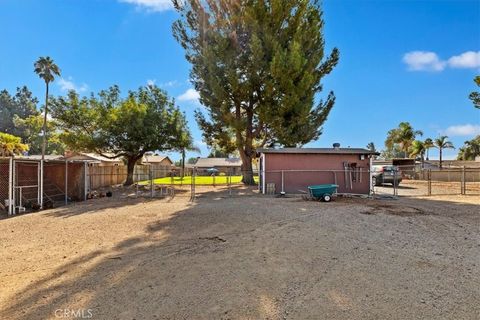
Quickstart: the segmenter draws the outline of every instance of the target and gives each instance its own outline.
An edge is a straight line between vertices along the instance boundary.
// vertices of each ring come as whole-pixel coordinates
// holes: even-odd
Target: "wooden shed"
[[[310,185],[327,184],[338,184],[338,193],[369,194],[371,190],[371,180],[370,171],[372,156],[377,153],[361,148],[335,148],[298,148],[264,149],[257,150],[260,155],[260,173],[259,186],[262,193],[266,193],[273,188],[276,193],[305,193]]]

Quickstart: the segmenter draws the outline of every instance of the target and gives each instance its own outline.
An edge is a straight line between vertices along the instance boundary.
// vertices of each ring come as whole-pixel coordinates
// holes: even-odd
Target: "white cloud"
[[[144,9],[145,9],[150,12],[159,12],[168,10],[173,9],[173,5],[171,0],[119,0],[119,2],[134,4],[137,8]]]
[[[161,87],[173,87],[178,85],[180,83],[176,80],[171,80],[173,81],[170,81],[163,83],[160,84]]]
[[[475,52],[473,51],[468,51],[459,55],[451,57],[448,61],[448,65],[452,68],[479,68],[480,66],[480,51]]]
[[[72,77],[68,77],[68,79],[63,78],[59,78],[57,81],[57,85],[59,86],[61,90],[66,92],[69,91],[73,90],[77,92],[84,92],[88,90],[88,85],[84,83],[80,84],[82,85],[77,85],[73,82],[73,78]]]
[[[409,71],[442,71],[445,67],[446,63],[443,61],[441,61],[437,54],[433,52],[421,51],[413,51],[406,53],[403,57],[403,61],[408,67]]]
[[[448,60],[442,60],[435,52],[423,51],[412,51],[404,54],[402,61],[408,66],[408,70],[413,71],[443,71],[447,66],[450,68],[480,68],[480,51],[468,51],[455,56],[450,57]]]
[[[448,127],[444,132],[445,135],[452,136],[471,136],[480,135],[480,125],[464,124],[466,125],[456,125]]]
[[[200,97],[199,93],[195,90],[191,88],[179,96],[178,97],[177,99],[180,101],[187,101],[198,102],[198,101]]]

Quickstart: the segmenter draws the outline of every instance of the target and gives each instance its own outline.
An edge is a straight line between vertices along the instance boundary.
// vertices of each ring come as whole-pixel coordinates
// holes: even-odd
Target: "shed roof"
[[[302,154],[363,154],[367,154],[377,155],[378,153],[367,149],[361,148],[281,148],[277,149],[264,148],[260,149],[257,149],[257,152],[262,153],[279,153]]]
[[[197,167],[203,168],[220,167],[240,167],[242,163],[240,159],[238,158],[198,158],[197,161],[194,166]]]

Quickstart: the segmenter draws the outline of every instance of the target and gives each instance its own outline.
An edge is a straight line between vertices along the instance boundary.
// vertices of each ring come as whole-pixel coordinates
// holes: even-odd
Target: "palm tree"
[[[419,140],[414,140],[410,148],[410,157],[417,158],[415,157],[420,156],[421,160],[421,166],[423,170],[424,164],[424,156],[426,151],[425,144],[424,142]]]
[[[199,147],[196,146],[192,144],[191,145],[184,147],[181,150],[182,159],[181,162],[182,167],[181,174],[181,178],[183,179],[185,175],[185,167],[186,151],[190,151],[194,152],[199,153],[201,152]]]
[[[409,122],[401,122],[398,127],[389,131],[385,143],[386,147],[390,150],[394,148],[396,144],[400,146],[400,150],[403,151],[404,158],[407,158],[409,150],[417,135],[423,136],[423,132],[419,130],[414,130]]]
[[[59,68],[50,57],[40,57],[34,64],[34,71],[40,78],[44,80],[46,85],[45,106],[43,126],[42,149],[42,160],[44,160],[46,147],[47,125],[48,102],[49,88],[49,83],[54,81],[55,76],[60,76],[60,70]]]
[[[454,149],[453,143],[452,142],[447,140],[448,138],[448,136],[440,136],[440,137],[434,140],[434,146],[439,149],[439,168],[442,169],[442,150],[445,149],[449,148]]]
[[[476,156],[480,156],[480,134],[473,139],[468,141],[464,141],[464,146],[459,149],[459,152],[457,158],[459,160],[475,160]]]
[[[434,147],[433,140],[430,138],[426,138],[424,142],[424,146],[426,150],[426,159],[428,162],[429,158],[429,149],[433,147]]]

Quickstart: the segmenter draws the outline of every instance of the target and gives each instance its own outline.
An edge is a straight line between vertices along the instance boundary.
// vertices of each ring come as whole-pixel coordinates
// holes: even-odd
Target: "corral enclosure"
[[[58,160],[44,160],[46,161],[20,158],[4,158],[0,160],[0,195],[1,205],[3,209],[8,209],[12,203],[11,211],[30,209],[36,206],[42,206],[46,203],[56,203],[83,200],[85,193],[85,166],[83,162],[69,162]]]

